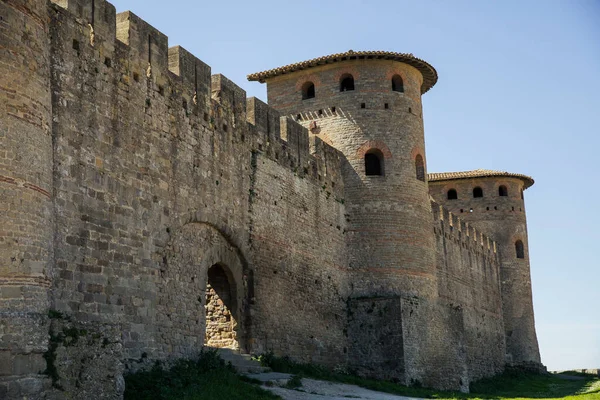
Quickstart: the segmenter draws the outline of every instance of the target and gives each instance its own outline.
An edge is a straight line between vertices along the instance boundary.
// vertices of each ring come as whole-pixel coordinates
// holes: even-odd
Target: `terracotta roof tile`
[[[500,171],[481,169],[476,169],[478,170],[455,172],[431,173],[428,174],[428,180],[433,182],[440,181],[475,178],[488,177],[512,177],[522,179],[525,183],[525,188],[531,187],[534,183],[534,179],[526,175],[506,172],[504,171]]]
[[[251,81],[258,81],[263,83],[268,79],[277,76],[321,65],[349,60],[360,59],[381,59],[398,61],[412,66],[419,70],[423,76],[423,83],[421,87],[421,93],[427,92],[430,88],[434,86],[438,79],[437,72],[431,65],[409,53],[400,53],[385,51],[356,51],[350,50],[346,52],[328,55],[301,62],[296,63],[248,75],[247,78]]]

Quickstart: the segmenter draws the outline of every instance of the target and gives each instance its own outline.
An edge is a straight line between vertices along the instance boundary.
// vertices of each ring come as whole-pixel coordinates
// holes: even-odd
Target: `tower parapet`
[[[431,196],[450,211],[480,230],[485,232],[497,242],[500,262],[501,287],[508,363],[516,364],[525,363],[541,363],[534,321],[526,217],[523,191],[532,186],[534,182],[532,178],[525,175],[489,170],[475,170],[473,171],[429,174],[429,184]]]

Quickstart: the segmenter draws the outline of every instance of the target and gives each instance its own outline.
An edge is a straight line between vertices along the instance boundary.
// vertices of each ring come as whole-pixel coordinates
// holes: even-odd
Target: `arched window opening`
[[[450,200],[454,200],[458,199],[457,191],[454,189],[449,189],[447,193],[447,199]]]
[[[304,100],[308,99],[315,98],[315,87],[313,83],[311,82],[305,82],[302,87],[302,99]]]
[[[392,78],[392,91],[399,92],[404,92],[403,82],[402,78],[398,75],[394,75]]]
[[[340,79],[340,92],[350,91],[354,90],[354,79],[352,75],[348,74],[344,74]]]
[[[503,196],[504,197],[508,196],[508,191],[506,187],[507,186],[501,185],[499,188],[499,196]]]
[[[416,177],[418,180],[425,182],[425,170],[423,157],[419,154],[418,154],[415,159],[415,163]]]
[[[516,257],[520,259],[524,259],[524,246],[522,241],[521,240],[517,240],[515,243]]]
[[[473,197],[476,198],[482,198],[483,196],[483,191],[481,187],[475,187],[473,190]]]
[[[524,195],[523,190],[522,188],[520,191],[520,196],[522,200],[524,199]]]
[[[209,268],[206,290],[206,301],[205,305],[206,315],[206,322],[205,345],[210,347],[225,348],[238,348],[239,346],[237,339],[236,329],[237,323],[235,290],[235,286],[224,267],[219,264],[215,264]]]
[[[364,158],[365,166],[365,174],[368,176],[375,176],[379,175],[379,176],[383,175],[383,155],[378,149],[373,149],[366,153]]]

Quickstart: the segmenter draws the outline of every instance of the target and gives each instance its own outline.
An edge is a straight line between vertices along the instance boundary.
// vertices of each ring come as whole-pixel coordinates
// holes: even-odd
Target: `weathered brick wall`
[[[434,213],[434,230],[436,234],[437,265],[437,277],[439,300],[439,307],[445,315],[457,315],[448,321],[447,331],[454,334],[452,341],[458,343],[440,353],[451,354],[458,348],[460,352],[456,354],[455,359],[444,365],[451,365],[462,359],[465,372],[459,383],[465,385],[474,380],[501,372],[503,368],[506,348],[503,332],[503,323],[499,258],[497,252],[496,244],[485,234],[477,230],[436,202],[431,202]],[[444,342],[443,336],[440,340]]]
[[[272,160],[259,156],[256,161],[255,180],[252,208],[251,243],[252,264],[256,266],[253,305],[253,335],[257,341],[251,348],[256,352],[273,351],[279,355],[288,355],[305,362],[317,362],[331,365],[344,363],[347,351],[344,334],[346,321],[345,306],[348,290],[344,244],[345,227],[342,183],[332,171],[320,181],[313,181],[301,175],[295,176],[282,169]],[[339,158],[332,151],[328,156]]]
[[[524,362],[540,363],[540,358],[534,320],[528,247],[526,218],[523,192],[524,188],[524,180],[514,177],[484,177],[467,179],[438,181],[430,182],[430,192],[433,198],[453,213],[479,231],[484,232],[497,243],[497,251],[499,259],[502,302],[502,309],[506,339],[507,362],[516,364]],[[524,243],[524,258],[516,258],[515,243],[518,239]],[[483,191],[483,197],[474,198],[472,190],[479,186]],[[451,188],[457,191],[457,199],[449,201],[447,193]],[[499,196],[499,186],[506,186],[508,196]]]

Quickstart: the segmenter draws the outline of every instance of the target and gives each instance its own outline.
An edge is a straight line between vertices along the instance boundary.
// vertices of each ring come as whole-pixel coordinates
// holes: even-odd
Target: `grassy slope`
[[[521,374],[519,375],[506,373],[500,376],[476,382],[470,387],[474,397],[519,399],[524,398],[531,398],[535,399],[544,398],[563,398],[583,400],[600,399],[600,380],[596,377],[584,377],[580,380],[566,380],[554,375]]]
[[[175,363],[170,369],[166,370],[157,364],[150,370],[127,375],[125,379],[126,383],[125,400],[257,400],[280,399],[275,395],[262,389],[256,385],[248,382],[239,376],[217,356],[215,352],[204,352],[197,361],[181,360]]]

